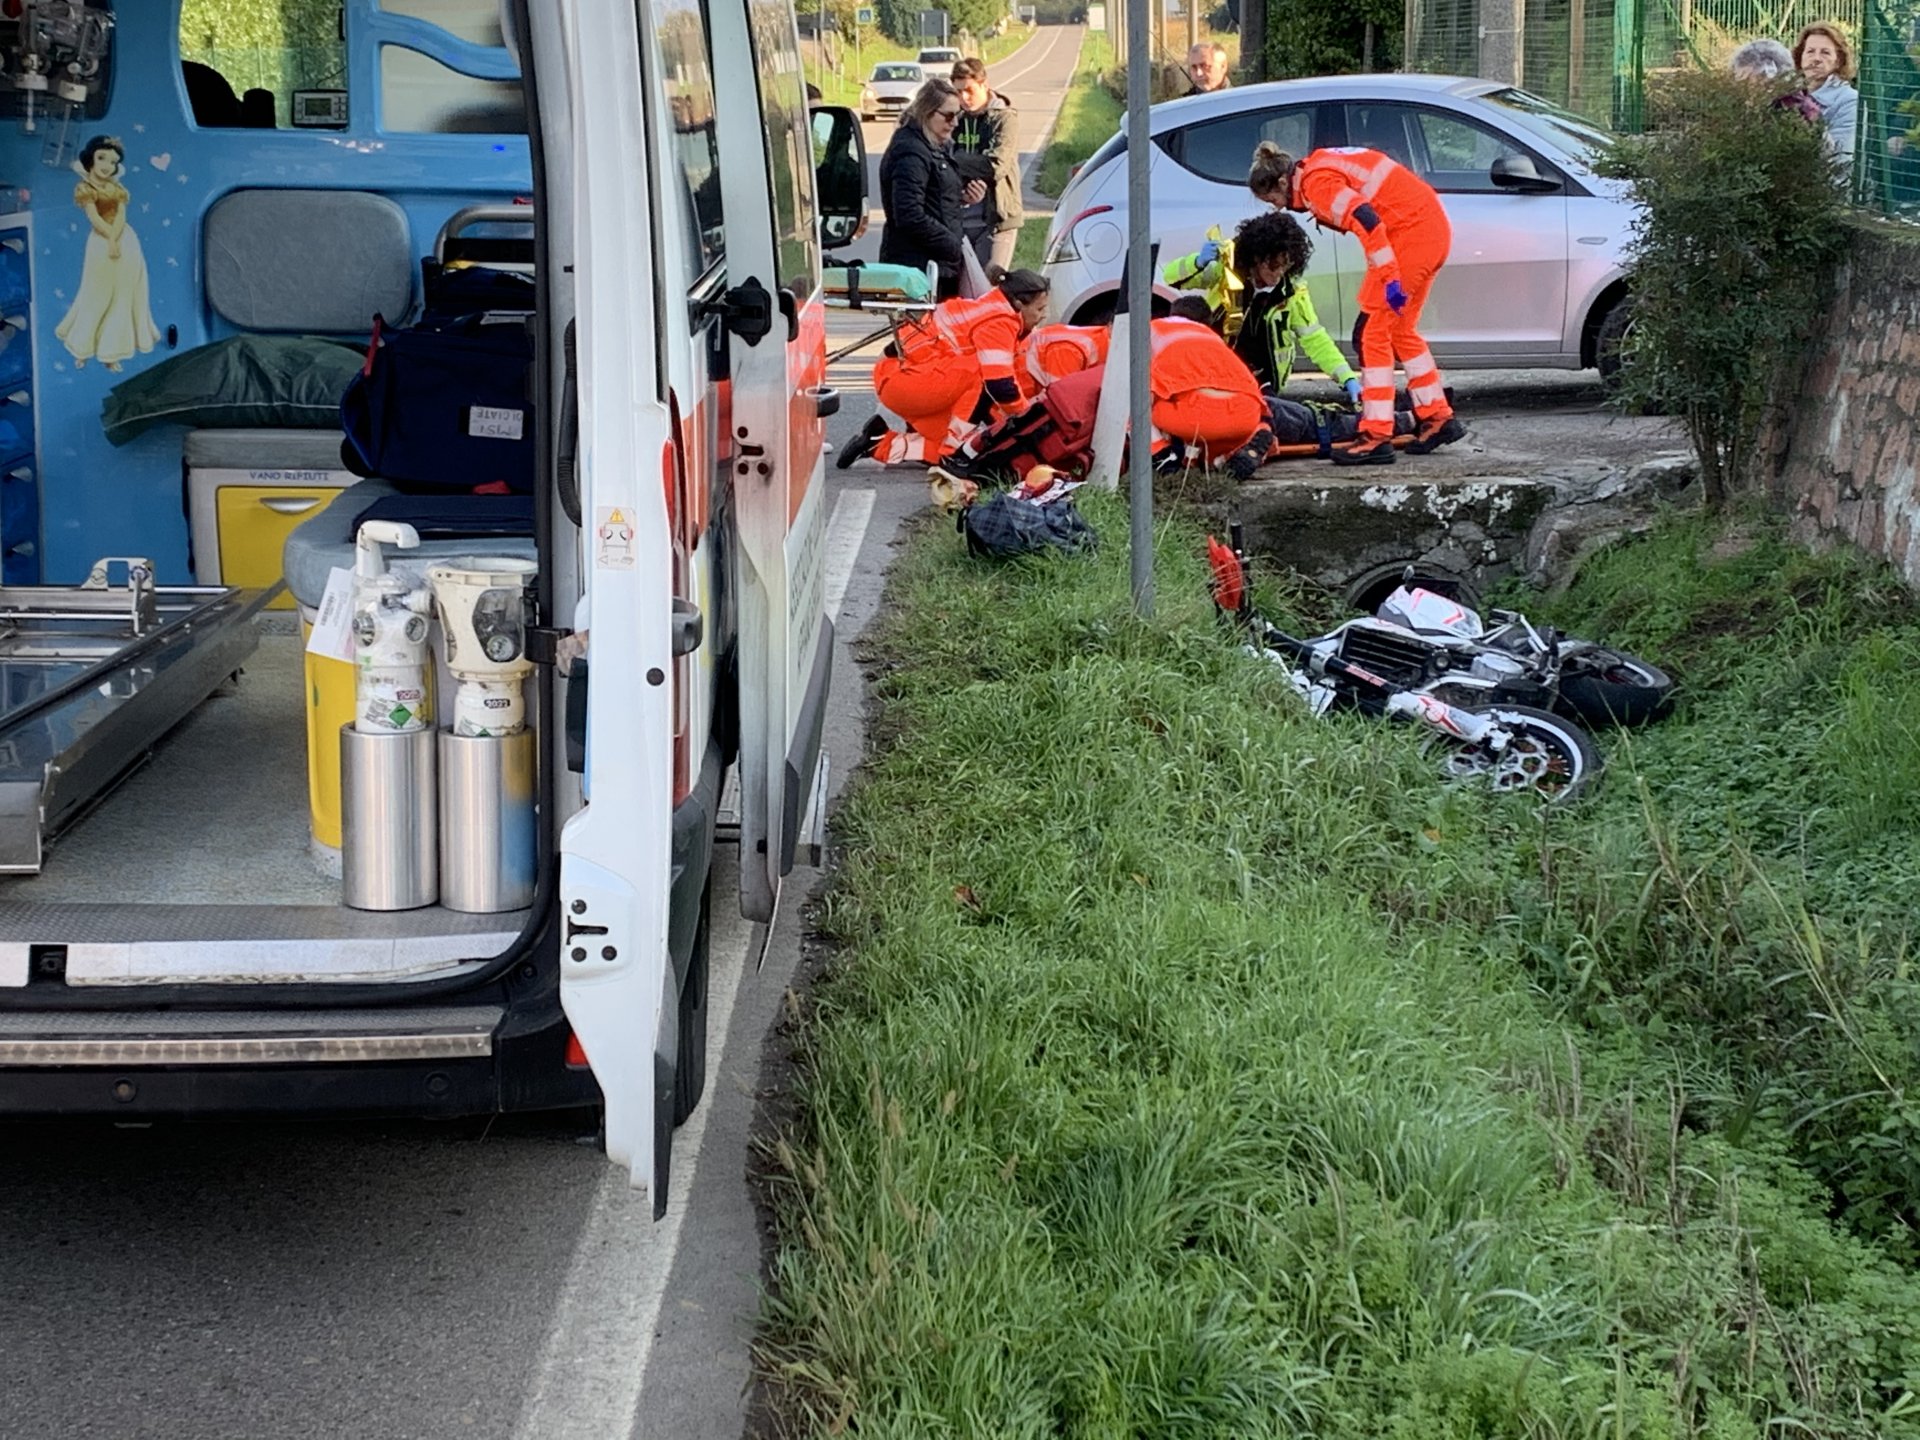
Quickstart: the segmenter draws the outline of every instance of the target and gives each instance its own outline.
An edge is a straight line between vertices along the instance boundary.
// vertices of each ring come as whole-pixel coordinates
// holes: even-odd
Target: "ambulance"
[[[823,724],[833,641],[823,599],[825,340],[820,251],[865,225],[865,159],[850,111],[810,105],[789,0],[0,0],[0,1117],[160,1121],[310,1115],[455,1115],[598,1106],[606,1152],[664,1212],[672,1135],[704,1089],[709,918],[720,905],[767,923],[824,806]]]

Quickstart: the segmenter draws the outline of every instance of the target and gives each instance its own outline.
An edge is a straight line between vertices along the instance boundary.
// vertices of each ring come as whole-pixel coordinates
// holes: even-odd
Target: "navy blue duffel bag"
[[[411,328],[391,329],[376,315],[367,361],[342,396],[343,460],[354,473],[387,481],[402,491],[429,493],[491,491],[532,492],[535,463],[534,415],[530,397],[533,348],[528,316],[478,313],[446,319],[430,318]]]

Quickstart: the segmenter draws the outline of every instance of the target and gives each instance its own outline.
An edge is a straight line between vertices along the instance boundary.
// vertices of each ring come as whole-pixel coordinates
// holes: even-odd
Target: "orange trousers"
[[[1394,432],[1394,374],[1396,359],[1405,373],[1414,412],[1419,419],[1446,418],[1453,413],[1445,398],[1443,380],[1425,340],[1418,334],[1418,322],[1433,281],[1449,255],[1452,234],[1442,213],[1434,219],[1393,233],[1392,244],[1407,302],[1397,315],[1386,302],[1385,282],[1370,269],[1357,297],[1363,315],[1356,339],[1361,365],[1362,402],[1358,433],[1361,440],[1390,438]]]
[[[1184,392],[1166,399],[1156,399],[1151,410],[1152,425],[1161,437],[1183,441],[1191,452],[1197,448],[1209,462],[1231,454],[1245,446],[1268,420],[1267,408],[1258,396],[1232,391],[1205,389]]]
[[[933,464],[961,442],[971,430],[971,420],[982,386],[978,362],[971,358],[942,353],[937,363],[913,363],[885,355],[874,367],[875,392],[879,403],[909,425],[907,433],[889,431],[877,444],[873,455],[885,464],[918,461]]]

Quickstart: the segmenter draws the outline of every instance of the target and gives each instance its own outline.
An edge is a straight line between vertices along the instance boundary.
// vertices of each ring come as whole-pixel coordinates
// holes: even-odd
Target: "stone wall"
[[[1841,538],[1897,567],[1911,585],[1920,586],[1920,432],[1920,245],[1920,232],[1865,221],[1853,227],[1850,259],[1841,267],[1837,296],[1811,341],[1805,364],[1785,404],[1778,406],[1757,450],[1759,477],[1772,503],[1791,517],[1795,536],[1809,543]]]

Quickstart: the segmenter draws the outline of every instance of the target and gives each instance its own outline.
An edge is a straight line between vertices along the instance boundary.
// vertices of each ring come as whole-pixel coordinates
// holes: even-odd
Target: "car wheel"
[[[1601,321],[1595,333],[1594,354],[1596,367],[1603,384],[1610,392],[1615,388],[1623,359],[1623,350],[1631,322],[1632,296],[1624,293],[1613,304]]]
[[[1109,325],[1113,320],[1118,304],[1117,292],[1102,295],[1084,303],[1072,318],[1070,323],[1080,326],[1095,327]]]

